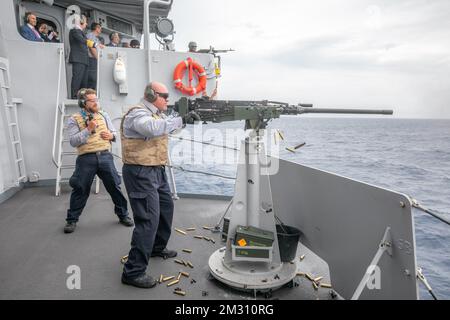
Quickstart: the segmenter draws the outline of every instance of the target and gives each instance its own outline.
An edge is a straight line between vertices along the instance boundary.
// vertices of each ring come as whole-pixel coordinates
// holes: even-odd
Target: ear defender
[[[83,88],[78,91],[78,105],[80,108],[84,108],[86,104],[86,99],[85,94],[86,90],[87,89]]]
[[[156,93],[155,92],[152,88],[152,83],[151,83],[146,87],[145,92],[145,99],[152,103],[156,101],[157,99]]]

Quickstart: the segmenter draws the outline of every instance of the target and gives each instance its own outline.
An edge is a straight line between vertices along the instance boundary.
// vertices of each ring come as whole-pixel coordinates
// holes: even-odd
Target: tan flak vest
[[[86,143],[81,145],[77,147],[78,154],[81,155],[88,153],[94,153],[100,151],[110,150],[111,146],[110,141],[105,140],[101,138],[100,133],[103,131],[108,131],[107,124],[106,126],[106,121],[100,113],[95,113],[94,118],[95,122],[96,120],[97,126],[95,129],[95,133],[90,135]],[[81,113],[76,113],[71,116],[77,121],[80,131],[84,130],[87,126],[86,124],[86,120]]]
[[[144,109],[149,110],[142,104],[130,107],[130,108],[122,118],[120,130],[121,132],[122,156],[123,163],[127,164],[149,166],[153,166],[166,165],[168,162],[168,135],[165,135],[149,139],[139,139],[127,138],[124,136],[123,127],[124,121],[127,115],[134,109]],[[152,117],[156,119],[161,119],[156,113],[152,113]]]

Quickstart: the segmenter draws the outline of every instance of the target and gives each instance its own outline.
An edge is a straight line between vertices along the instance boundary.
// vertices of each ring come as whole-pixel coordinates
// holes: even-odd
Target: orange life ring
[[[205,69],[191,58],[187,58],[187,59],[179,63],[176,67],[174,71],[173,79],[175,87],[179,90],[184,94],[192,96],[202,92],[206,89],[206,82],[207,82]],[[189,85],[185,86],[182,81],[182,80],[187,69],[188,69],[189,73],[188,72],[189,80]],[[198,85],[195,87],[192,86],[193,74],[194,70],[198,78]]]

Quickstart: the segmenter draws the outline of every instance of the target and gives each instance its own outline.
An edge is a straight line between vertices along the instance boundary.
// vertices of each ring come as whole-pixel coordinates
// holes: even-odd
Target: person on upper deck
[[[189,42],[188,46],[189,50],[189,52],[197,52],[197,43],[193,41]]]
[[[130,46],[131,48],[135,48],[139,49],[140,48],[140,44],[139,40],[134,39],[130,41]]]
[[[114,32],[109,35],[110,43],[106,46],[113,47],[119,47],[120,45],[120,37],[118,33],[116,32]]]
[[[87,88],[91,88],[96,90],[97,86],[97,70],[98,56],[98,52],[96,47],[91,47],[93,48],[89,48],[89,60],[88,73]],[[99,23],[93,22],[90,27],[91,31],[87,35],[87,39],[94,41],[94,42],[98,48],[101,43],[99,37],[102,31],[102,27]]]
[[[44,42],[44,41],[39,33],[36,29],[37,19],[35,14],[31,12],[27,12],[25,15],[25,22],[27,23],[20,28],[20,32],[21,36],[28,40],[38,42]]]
[[[70,30],[69,35],[70,50],[69,61],[72,65],[72,67],[71,98],[76,99],[78,91],[82,88],[86,88],[88,81],[88,75],[89,59],[88,48],[103,48],[103,45],[96,43],[93,41],[88,39],[84,32],[87,24],[86,16],[81,16],[78,22],[73,29]]]
[[[44,22],[43,22],[39,24],[38,29],[40,35],[44,42],[52,42],[57,43],[59,42],[58,37],[58,33],[54,31],[49,32],[48,27],[48,25]]]

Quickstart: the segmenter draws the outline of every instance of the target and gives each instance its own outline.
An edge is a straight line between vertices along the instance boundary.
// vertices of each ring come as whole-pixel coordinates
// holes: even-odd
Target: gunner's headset
[[[77,94],[78,100],[78,106],[82,109],[86,107],[86,91],[89,89],[83,88],[79,90]],[[94,118],[94,116],[89,112],[85,118],[85,125],[88,126],[88,122],[93,120]],[[96,132],[95,128],[92,132],[94,135]]]
[[[152,83],[151,83],[146,86],[144,94],[146,100],[152,103],[156,101],[157,99],[156,93],[152,87]]]
[[[85,88],[83,88],[79,90],[77,95],[78,97],[78,105],[80,108],[84,108],[86,105],[86,93],[87,89]]]

